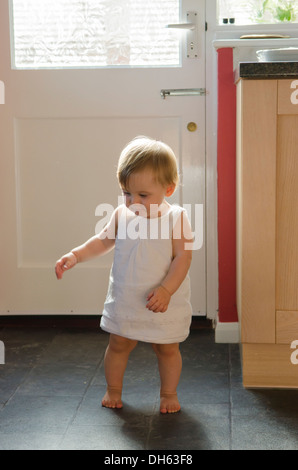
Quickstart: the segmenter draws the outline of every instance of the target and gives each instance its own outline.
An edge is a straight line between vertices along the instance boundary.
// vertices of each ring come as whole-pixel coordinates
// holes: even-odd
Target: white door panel
[[[200,26],[199,59],[187,59],[183,45],[183,67],[53,70],[12,70],[10,61],[8,0],[0,2],[0,38],[1,42],[0,79],[5,83],[5,105],[0,105],[1,155],[0,170],[1,258],[0,314],[35,314],[100,313],[105,297],[112,254],[79,266],[64,276],[63,281],[57,282],[54,272],[55,260],[65,252],[94,235],[98,218],[95,214],[96,207],[103,202],[116,207],[120,192],[116,178],[116,166],[120,152],[128,141],[140,134],[163,140],[173,148],[179,161],[182,184],[171,200],[183,204],[205,204],[205,98],[201,96],[188,96],[161,98],[160,90],[164,88],[205,88],[204,27],[204,0],[183,1],[182,18],[189,9],[198,12]],[[191,272],[193,313],[206,313],[205,240],[203,247],[194,252]],[[195,122],[198,128],[194,133],[187,130],[187,122]]]
[[[66,249],[84,240],[95,231],[95,209],[99,203],[109,203],[116,207],[119,194],[119,187],[115,178],[118,157],[125,144],[135,136],[132,132],[143,135],[144,131],[163,139],[173,133],[172,145],[178,152],[179,118],[99,118],[87,119],[15,119],[15,164],[17,176],[16,183],[17,202],[18,265],[26,268],[43,267],[52,268],[57,255],[57,250]],[[106,256],[96,260],[99,265],[106,264]],[[107,135],[112,137],[116,130],[117,139],[107,139]],[[32,175],[37,175],[33,185]]]

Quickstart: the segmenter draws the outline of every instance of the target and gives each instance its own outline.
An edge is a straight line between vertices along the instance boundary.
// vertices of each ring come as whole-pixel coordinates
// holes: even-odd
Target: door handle
[[[198,16],[196,12],[187,12],[187,23],[170,24],[166,25],[167,28],[171,28],[181,30],[188,30],[186,40],[186,52],[187,58],[197,58],[198,56]]]
[[[170,24],[166,25],[166,28],[178,29],[193,30],[194,30],[196,25],[193,23],[179,23],[177,24]]]
[[[206,94],[206,89],[204,88],[191,88],[187,89],[162,89],[160,92],[161,97],[164,99],[168,96],[205,96]]]

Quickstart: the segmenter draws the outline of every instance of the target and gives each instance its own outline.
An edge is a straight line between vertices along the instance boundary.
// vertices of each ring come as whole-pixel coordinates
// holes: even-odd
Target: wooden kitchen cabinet
[[[297,79],[266,80],[240,79],[237,85],[237,305],[241,330],[242,363],[243,369],[243,386],[248,387],[298,388],[298,365],[295,360],[298,356],[298,346],[292,344],[298,337],[298,76]]]

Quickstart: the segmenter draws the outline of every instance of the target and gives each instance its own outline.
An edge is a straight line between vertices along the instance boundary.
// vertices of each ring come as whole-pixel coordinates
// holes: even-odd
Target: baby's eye
[[[126,191],[123,191],[123,195],[128,196],[130,196],[130,193]]]
[[[145,194],[140,194],[140,197],[144,198],[148,196]]]

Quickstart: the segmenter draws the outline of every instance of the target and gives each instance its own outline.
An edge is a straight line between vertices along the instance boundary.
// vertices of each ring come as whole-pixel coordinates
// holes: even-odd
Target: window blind
[[[179,65],[180,56],[179,47],[179,39],[171,30],[164,28],[166,24],[179,22],[179,0],[101,0],[11,0],[12,6],[12,26],[14,50],[14,64],[16,68],[92,67],[111,66],[172,66]]]

